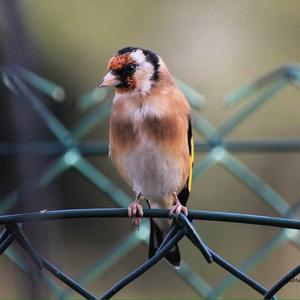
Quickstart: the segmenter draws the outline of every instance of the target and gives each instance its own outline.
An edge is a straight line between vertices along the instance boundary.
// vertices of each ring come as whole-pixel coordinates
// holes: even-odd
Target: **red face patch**
[[[124,54],[112,57],[109,62],[108,65],[108,69],[118,70],[122,69],[122,67],[128,64],[133,63],[133,61],[129,54],[127,53],[128,54]]]

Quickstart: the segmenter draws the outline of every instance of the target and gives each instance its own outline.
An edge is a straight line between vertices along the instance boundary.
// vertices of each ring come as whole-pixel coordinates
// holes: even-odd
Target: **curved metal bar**
[[[213,260],[213,261],[232,274],[250,286],[261,294],[264,295],[269,291],[253,279],[244,273],[242,272],[236,267],[231,264],[216,253],[212,250],[210,248],[210,252],[212,256]]]
[[[32,245],[30,241],[25,234],[20,225],[16,224],[7,224],[8,229],[13,233],[17,241],[24,249],[29,255],[34,263],[40,271],[43,269],[42,264],[41,258],[40,257],[35,250]]]
[[[176,224],[174,225],[176,226],[173,226],[166,236],[162,242],[162,243],[156,251],[156,253],[160,251],[169,241],[176,233],[180,227]]]
[[[3,243],[10,234],[10,232],[6,227],[2,232],[0,236],[0,245]]]
[[[89,299],[96,300],[97,298],[84,288],[68,276],[64,273],[58,269],[44,258],[42,256],[41,258],[42,262],[45,269],[46,269],[52,274],[63,282],[71,288],[87,299]]]
[[[128,210],[124,208],[93,208],[89,209],[76,209],[44,211],[20,214],[0,215],[0,224],[29,222],[62,219],[81,218],[112,218],[121,217],[128,218]],[[300,229],[300,220],[284,218],[266,216],[250,214],[243,214],[224,212],[207,211],[197,210],[189,210],[189,219],[197,219],[211,221],[217,221],[248,224],[269,226],[296,229]],[[144,209],[144,213],[143,217],[169,218],[169,210],[165,209]]]
[[[15,238],[16,237],[12,234],[9,234],[7,238],[4,240],[2,244],[0,244],[0,255],[14,242]]]

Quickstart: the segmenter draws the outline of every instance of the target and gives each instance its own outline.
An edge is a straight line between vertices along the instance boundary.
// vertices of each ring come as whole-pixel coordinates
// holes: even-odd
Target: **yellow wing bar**
[[[188,188],[189,192],[191,191],[192,183],[192,177],[193,169],[192,171],[193,166],[194,156],[194,141],[192,136],[190,142],[191,148],[190,155],[190,159],[189,163],[190,167],[188,183]]]

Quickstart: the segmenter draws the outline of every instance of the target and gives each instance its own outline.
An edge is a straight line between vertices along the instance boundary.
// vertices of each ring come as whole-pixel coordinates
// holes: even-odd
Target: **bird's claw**
[[[177,218],[178,216],[182,211],[186,216],[188,215],[188,211],[187,207],[184,206],[179,203],[176,203],[170,210],[169,216],[171,217],[175,214]]]
[[[188,215],[188,211],[187,207],[183,206],[180,202],[178,198],[176,191],[174,194],[173,192],[174,201],[174,205],[170,210],[169,215],[171,219],[175,213],[176,217],[177,219],[179,215],[182,211],[186,216]]]
[[[141,223],[143,215],[143,208],[141,204],[136,200],[129,205],[128,210],[128,215],[132,222],[136,225],[138,230],[139,230]]]

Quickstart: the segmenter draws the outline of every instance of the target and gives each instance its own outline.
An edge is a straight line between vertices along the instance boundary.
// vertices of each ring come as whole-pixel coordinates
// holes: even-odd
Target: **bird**
[[[109,124],[109,155],[114,165],[123,179],[128,183],[135,193],[135,198],[128,208],[128,215],[136,225],[140,226],[143,213],[143,207],[140,200],[146,199],[149,208],[164,208],[170,210],[170,219],[150,218],[149,258],[153,257],[167,234],[174,225],[171,216],[178,216],[181,212],[187,215],[188,211],[186,205],[191,190],[192,178],[192,169],[194,157],[194,147],[192,130],[191,109],[189,104],[184,95],[177,86],[172,76],[162,58],[151,50],[129,46],[118,50],[108,63],[108,73],[97,83],[97,87],[113,87],[115,92],[113,100]],[[164,256],[174,267],[179,268],[181,260],[179,249],[177,244]]]

